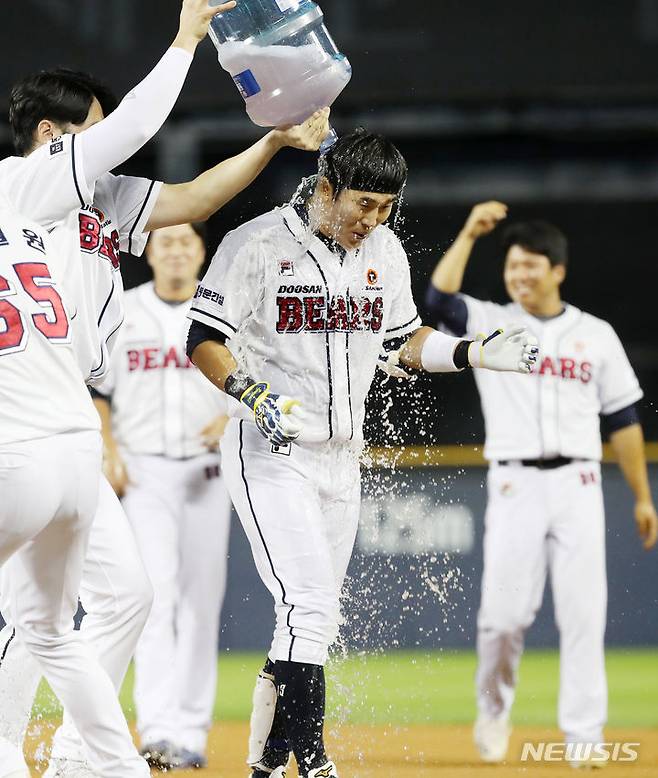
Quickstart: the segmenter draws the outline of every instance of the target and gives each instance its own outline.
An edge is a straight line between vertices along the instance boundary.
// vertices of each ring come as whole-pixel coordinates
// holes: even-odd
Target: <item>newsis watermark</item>
[[[581,762],[594,763],[623,762],[627,763],[638,761],[640,743],[636,742],[569,743],[559,742],[525,742],[523,746],[520,758],[522,762]]]

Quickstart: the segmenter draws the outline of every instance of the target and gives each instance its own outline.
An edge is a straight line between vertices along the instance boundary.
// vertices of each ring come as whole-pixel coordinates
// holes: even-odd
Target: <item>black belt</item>
[[[508,465],[512,462],[518,462],[522,465],[528,467],[535,467],[539,469],[553,469],[565,466],[577,461],[584,461],[561,456],[548,459],[532,459],[510,460],[501,460],[496,463],[499,465]]]

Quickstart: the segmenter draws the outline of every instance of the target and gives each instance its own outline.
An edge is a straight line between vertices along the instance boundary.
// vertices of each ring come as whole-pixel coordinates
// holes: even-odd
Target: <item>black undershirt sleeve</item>
[[[608,434],[612,433],[629,426],[640,423],[639,411],[636,402],[612,414],[602,416],[604,427]]]
[[[468,308],[463,298],[458,294],[445,293],[438,290],[430,283],[426,294],[425,305],[430,318],[436,323],[444,325],[453,335],[462,336],[466,333],[468,321]]]
[[[187,356],[191,359],[193,353],[197,346],[204,342],[209,340],[225,344],[227,339],[223,333],[203,323],[193,320],[188,331],[186,350]]]

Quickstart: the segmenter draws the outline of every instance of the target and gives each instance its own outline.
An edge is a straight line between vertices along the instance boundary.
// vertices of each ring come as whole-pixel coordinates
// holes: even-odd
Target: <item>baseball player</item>
[[[339,140],[321,160],[317,187],[308,202],[280,208],[250,221],[225,237],[195,295],[187,351],[196,365],[217,386],[239,402],[239,416],[230,420],[222,442],[222,461],[228,489],[248,537],[259,574],[275,600],[276,625],[268,659],[255,687],[248,760],[253,776],[282,776],[292,749],[302,777],[336,778],[336,768],[326,755],[323,740],[325,686],[323,666],[339,625],[339,596],[356,535],[360,500],[360,455],[365,400],[385,343],[392,349],[386,360],[391,369],[401,364],[434,372],[454,372],[470,367],[528,372],[538,349],[520,327],[476,343],[457,339],[422,326],[411,294],[409,262],[399,240],[385,224],[406,181],[407,165],[398,150],[386,138],[359,130]]]
[[[99,382],[108,369],[109,352],[123,318],[119,249],[140,255],[149,229],[173,223],[205,218],[250,183],[283,144],[316,149],[326,134],[327,112],[319,112],[303,126],[273,131],[245,152],[200,175],[192,182],[173,186],[131,177],[115,177],[107,172],[133,154],[158,129],[176,100],[198,42],[205,36],[211,17],[231,7],[233,2],[211,8],[204,0],[183,0],[179,35],[151,74],[128,95],[115,111],[108,92],[91,77],[67,71],[49,72],[26,79],[13,91],[10,116],[17,149],[23,155],[0,162],[0,189],[10,192],[22,209],[49,230],[70,261],[66,271],[67,285],[75,302],[75,344],[80,366],[89,383]],[[84,630],[118,689],[151,605],[152,592],[130,526],[107,480],[101,478],[99,504],[93,527],[81,591],[87,613]],[[13,640],[0,667],[0,733],[20,749],[39,676],[19,640]],[[76,734],[65,715],[65,725],[56,735],[48,778],[83,772],[85,757]],[[10,596],[11,582],[5,574],[0,590],[4,599]],[[12,632],[9,625],[0,639]]]
[[[97,500],[101,450],[99,423],[72,348],[73,327],[61,283],[63,268],[46,232],[14,211],[0,194],[0,494],[0,562],[12,577],[12,593],[6,612],[14,624],[10,638],[3,642],[0,655],[3,659],[12,640],[21,640],[77,723],[96,776],[111,778],[118,775],[146,778],[149,769],[135,749],[112,682],[73,625],[84,555]],[[0,762],[6,775],[24,776],[22,757],[17,760],[12,745],[0,739]]]
[[[475,207],[458,238],[434,270],[427,301],[435,319],[457,335],[468,337],[487,330],[492,322],[521,322],[542,341],[542,357],[529,380],[480,371],[475,374],[486,425],[485,457],[489,460],[487,512],[485,518],[484,568],[478,625],[477,718],[473,737],[484,761],[503,761],[508,749],[510,715],[525,632],[541,604],[546,575],[550,572],[556,619],[560,633],[560,689],[558,718],[567,743],[572,743],[573,766],[586,765],[591,744],[602,742],[607,703],[604,651],[606,604],[605,532],[600,463],[601,456],[600,417],[605,421],[618,462],[634,494],[637,527],[646,549],[656,543],[657,517],[650,492],[637,404],[643,394],[617,335],[609,324],[561,300],[560,286],[567,272],[567,239],[556,227],[540,221],[511,225],[502,237],[506,254],[503,280],[512,303],[501,305],[460,294],[463,275],[476,239],[491,232],[507,213],[506,205],[491,201]]]
[[[135,704],[143,755],[155,767],[205,767],[205,749],[215,699],[219,618],[224,593],[231,506],[221,473],[218,446],[227,418],[226,396],[216,391],[185,354],[185,340],[189,322],[187,316],[205,254],[202,225],[183,225],[154,231],[145,251],[155,279],[125,294],[126,317],[112,355],[110,373],[95,401],[103,422],[106,474],[122,500],[154,589],[154,604],[137,647],[135,659]]]

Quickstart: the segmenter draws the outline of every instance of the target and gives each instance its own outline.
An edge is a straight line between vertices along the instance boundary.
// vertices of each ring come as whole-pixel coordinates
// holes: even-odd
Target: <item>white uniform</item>
[[[12,157],[0,162],[0,189],[51,232],[50,238],[65,256],[64,278],[73,309],[73,342],[79,367],[89,384],[101,380],[109,366],[108,351],[123,320],[123,289],[119,265],[119,249],[141,254],[147,240],[144,231],[162,185],[144,179],[114,176],[108,173],[97,180],[93,193],[84,184],[85,159],[75,135],[68,135],[38,149],[25,158]],[[119,502],[105,478],[101,476],[97,510],[90,536],[80,593],[87,614],[83,623],[84,634],[93,646],[118,691],[151,606],[152,590],[135,542],[134,535]],[[0,706],[6,713],[0,734],[16,744],[22,743],[40,673],[18,640],[13,640],[0,668]],[[85,759],[77,733],[65,715],[65,726],[56,733],[53,756]],[[12,581],[8,570],[3,570],[0,588],[3,614],[7,614]],[[7,626],[0,635],[0,640],[5,642],[13,627]]]
[[[84,737],[90,762],[102,777],[149,775],[146,766],[136,753],[112,683],[81,636],[72,630],[84,557],[97,499],[101,449],[99,423],[71,345],[72,325],[62,294],[63,263],[58,262],[45,230],[17,215],[0,195],[0,494],[0,562],[11,584],[3,608],[14,627],[3,635],[0,649],[3,663],[12,644],[22,643],[77,722]],[[22,770],[21,763],[7,763],[15,757],[2,746],[2,770]],[[11,712],[3,705],[0,709],[3,716]]]
[[[561,666],[559,722],[568,742],[601,742],[606,718],[607,694],[604,664],[604,637],[606,614],[605,532],[600,463],[601,455],[600,417],[625,409],[642,398],[642,392],[617,335],[609,324],[568,304],[561,315],[544,321],[528,314],[517,304],[499,305],[463,296],[468,310],[467,333],[472,336],[513,321],[525,324],[541,343],[540,363],[530,377],[476,370],[486,427],[485,457],[491,462],[488,478],[489,499],[485,518],[484,569],[478,627],[479,667],[477,677],[479,711],[487,717],[507,716],[510,712],[525,629],[530,626],[541,603],[547,571],[550,571],[556,619],[560,632]],[[572,462],[549,470],[523,465],[520,460],[553,459],[561,456]]]
[[[270,382],[272,391],[300,399],[307,419],[298,443],[279,449],[268,444],[245,412],[244,421],[231,420],[221,445],[228,489],[250,542],[259,573],[274,598],[277,621],[269,659],[323,665],[328,647],[336,637],[339,621],[339,596],[356,535],[360,498],[359,464],[365,401],[384,340],[412,333],[421,325],[411,293],[409,264],[399,241],[386,226],[376,228],[359,251],[348,252],[342,260],[311,232],[291,205],[261,216],[226,236],[198,290],[189,316],[222,332],[242,368],[256,380]]]
[[[194,367],[185,352],[189,303],[169,304],[158,297],[151,282],[125,293],[126,318],[112,356],[110,376],[98,390],[111,396],[113,433],[121,448],[130,480],[123,503],[131,522],[154,589],[154,605],[139,642],[135,659],[135,702],[142,745],[166,741],[195,753],[204,754],[215,697],[219,620],[225,585],[231,503],[221,474],[219,453],[209,453],[199,434],[211,421],[227,413],[226,398]]]

